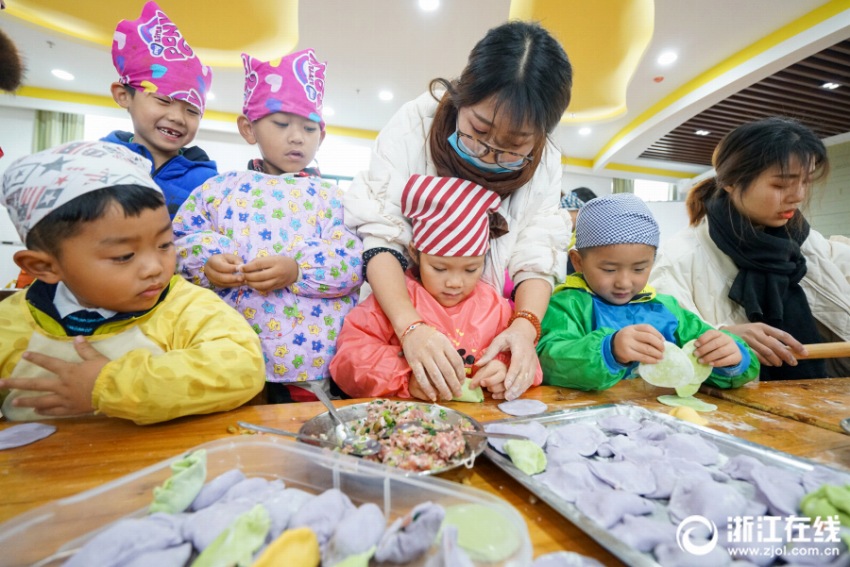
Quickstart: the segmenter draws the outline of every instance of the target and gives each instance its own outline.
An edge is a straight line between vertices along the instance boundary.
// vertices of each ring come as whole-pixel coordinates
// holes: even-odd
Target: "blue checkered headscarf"
[[[580,250],[586,248],[619,244],[646,244],[657,248],[659,244],[660,231],[657,223],[646,204],[638,197],[630,193],[620,193],[589,200],[580,210],[576,222],[576,238],[575,247]]]

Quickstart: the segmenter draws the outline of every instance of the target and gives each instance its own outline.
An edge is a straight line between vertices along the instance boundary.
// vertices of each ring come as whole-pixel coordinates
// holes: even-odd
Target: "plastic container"
[[[389,523],[422,502],[431,501],[446,507],[462,504],[479,504],[501,516],[514,527],[518,542],[516,551],[502,562],[485,564],[491,566],[516,567],[532,563],[532,548],[525,522],[515,509],[504,501],[483,491],[436,478],[404,477],[398,471],[354,458],[273,437],[240,436],[207,443],[194,448],[207,450],[207,481],[230,469],[239,468],[248,476],[282,479],[286,485],[314,493],[336,488],[347,494],[356,505],[371,502],[381,507]],[[170,465],[182,454],[78,495],[49,503],[0,524],[0,567],[31,565],[56,553],[78,548],[98,530],[123,517],[144,516],[152,499],[152,490],[171,475]],[[409,565],[424,565],[424,559]],[[60,565],[62,560],[44,564]],[[436,550],[435,544],[428,555]]]

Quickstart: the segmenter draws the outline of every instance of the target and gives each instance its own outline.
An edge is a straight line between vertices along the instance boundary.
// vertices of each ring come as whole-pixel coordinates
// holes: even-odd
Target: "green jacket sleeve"
[[[593,310],[591,296],[584,291],[567,289],[559,292],[552,296],[546,313],[542,322],[542,335],[537,347],[537,351],[543,371],[543,383],[546,384],[588,391],[608,389],[624,378],[629,370],[629,366],[623,366],[616,372],[611,372],[602,355],[603,342],[613,336],[616,330],[602,327],[592,332],[592,314]]]
[[[759,375],[760,364],[756,355],[742,339],[731,333],[724,331],[720,331],[733,338],[741,350],[744,359],[749,358],[748,363],[745,368],[731,369],[719,368],[714,370],[705,383],[718,388],[726,389],[739,387],[755,379]],[[681,307],[673,296],[658,294],[655,298],[674,314],[678,321],[678,326],[676,332],[678,345],[681,346],[700,337],[706,332],[715,329],[692,312]]]

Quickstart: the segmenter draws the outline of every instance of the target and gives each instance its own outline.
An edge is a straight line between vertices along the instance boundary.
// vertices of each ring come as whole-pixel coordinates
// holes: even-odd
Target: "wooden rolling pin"
[[[836,358],[850,357],[850,342],[830,342],[832,343],[809,344],[803,345],[808,352],[808,356],[795,356],[799,359],[813,359]]]

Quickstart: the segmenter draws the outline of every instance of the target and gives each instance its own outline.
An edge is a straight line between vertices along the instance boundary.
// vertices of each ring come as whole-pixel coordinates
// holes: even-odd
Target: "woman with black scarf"
[[[515,399],[531,385],[538,364],[534,347],[556,279],[562,278],[566,268],[566,246],[570,232],[569,218],[559,210],[562,171],[560,151],[547,138],[560,121],[571,98],[572,67],[560,43],[538,24],[515,21],[491,29],[474,47],[459,78],[452,80],[439,79],[432,82],[431,91],[404,105],[378,135],[368,170],[358,175],[344,195],[345,223],[364,240],[364,271],[373,293],[402,343],[404,355],[422,392],[433,400],[459,396],[464,378],[463,362],[449,338],[422,322],[408,295],[404,275],[408,262],[406,252],[411,236],[410,223],[401,215],[401,192],[413,174],[453,177],[474,182],[500,195],[502,206],[490,219],[490,243],[481,280],[502,292],[506,271],[515,284],[515,311],[508,329],[499,334],[485,351],[474,353],[477,367],[492,360],[500,351],[510,353],[511,359],[504,382],[478,377],[495,398]]]
[[[687,206],[691,226],[663,246],[650,283],[660,292],[674,295],[685,308],[697,312],[704,320],[741,336],[757,354],[762,365],[761,380],[820,378],[831,376],[850,376],[850,359],[798,360],[805,353],[804,344],[850,340],[850,245],[829,240],[809,226],[800,209],[810,197],[812,185],[828,175],[829,165],[826,147],[810,129],[791,119],[771,118],[742,125],[724,137],[715,150],[713,160],[716,175],[695,186],[688,195]]]

